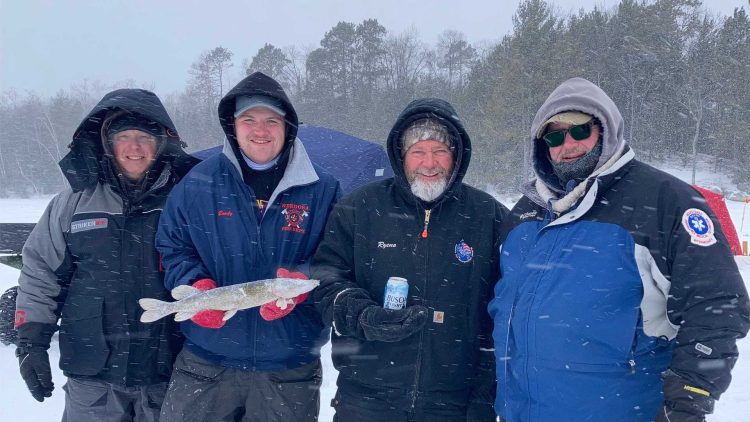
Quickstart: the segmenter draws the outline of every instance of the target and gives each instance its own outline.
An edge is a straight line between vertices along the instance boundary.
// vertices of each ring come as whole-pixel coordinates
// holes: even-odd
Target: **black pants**
[[[178,356],[162,408],[160,420],[164,422],[181,421],[301,421],[317,421],[319,410],[319,392],[322,380],[322,372],[320,359],[301,367],[279,372],[261,372],[247,371],[219,366],[200,358],[184,348]]]
[[[467,416],[466,409],[459,410],[455,409],[426,408],[409,411],[394,409],[386,404],[372,398],[367,398],[344,395],[338,390],[331,404],[335,409],[334,422],[453,422],[467,422]]]

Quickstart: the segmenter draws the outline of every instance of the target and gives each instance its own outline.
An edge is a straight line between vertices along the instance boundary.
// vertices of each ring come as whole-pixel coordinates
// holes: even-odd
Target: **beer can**
[[[405,308],[407,300],[408,290],[409,286],[407,281],[405,278],[397,277],[390,277],[385,287],[384,298],[384,308],[397,310]]]

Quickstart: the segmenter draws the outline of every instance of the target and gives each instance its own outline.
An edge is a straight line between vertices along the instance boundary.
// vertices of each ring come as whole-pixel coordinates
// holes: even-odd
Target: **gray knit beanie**
[[[401,152],[402,158],[410,148],[418,142],[424,140],[434,140],[443,143],[453,152],[455,144],[446,127],[436,119],[432,118],[424,118],[412,122],[403,133],[401,140]]]

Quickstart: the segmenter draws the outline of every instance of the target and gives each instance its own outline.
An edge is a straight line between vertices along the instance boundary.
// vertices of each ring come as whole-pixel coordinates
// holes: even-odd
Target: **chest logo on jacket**
[[[709,246],[715,244],[717,241],[714,235],[714,228],[713,223],[708,215],[703,210],[692,208],[685,211],[682,218],[682,222],[683,226],[691,237],[691,243],[701,246]]]
[[[283,231],[289,231],[297,233],[304,234],[305,230],[301,226],[303,225],[306,218],[309,214],[309,206],[304,204],[281,203],[282,212],[281,213],[284,217],[287,224],[280,229]]]
[[[90,219],[75,221],[71,223],[70,232],[75,233],[97,229],[103,229],[108,227],[108,220],[105,218],[97,218],[95,219]]]
[[[473,248],[471,247],[462,239],[462,240],[456,244],[454,249],[456,258],[462,263],[466,263],[470,262],[473,258]]]

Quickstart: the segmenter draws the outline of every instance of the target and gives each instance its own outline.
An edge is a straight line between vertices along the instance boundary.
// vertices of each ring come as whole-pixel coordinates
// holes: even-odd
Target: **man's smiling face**
[[[132,129],[119,132],[114,135],[112,139],[113,152],[117,165],[124,176],[133,181],[140,180],[152,165],[155,159],[157,147],[157,140],[153,135],[139,130]]]
[[[596,146],[600,133],[600,129],[597,124],[593,124],[591,128],[591,133],[588,138],[581,140],[576,140],[568,133],[565,134],[565,138],[562,145],[555,147],[549,147],[550,158],[553,162],[562,163],[572,163],[579,159],[590,151]],[[545,132],[550,132],[568,129],[574,125],[556,122],[548,125]]]

